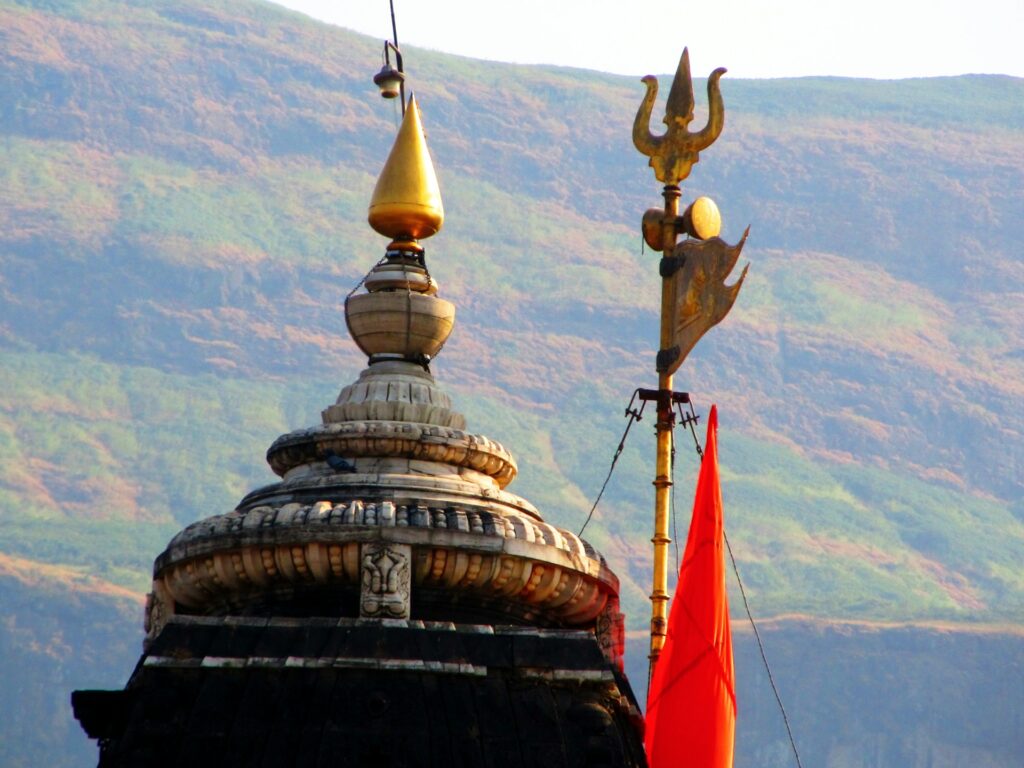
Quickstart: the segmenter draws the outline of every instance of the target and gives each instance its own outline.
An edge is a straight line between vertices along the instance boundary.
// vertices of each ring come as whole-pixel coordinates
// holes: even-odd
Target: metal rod
[[[656,431],[655,507],[654,511],[653,560],[653,583],[650,597],[652,605],[650,650],[649,659],[652,672],[663,647],[667,630],[668,591],[668,546],[671,542],[669,532],[672,477],[671,456],[672,452],[674,415],[672,394],[673,378],[671,373],[659,372],[658,388],[659,392]],[[673,277],[663,277],[662,290],[660,334],[660,350],[668,350],[674,345],[675,283]],[[673,184],[664,186],[665,214],[663,220],[664,258],[672,257],[677,236],[676,222],[679,212],[680,188]]]
[[[402,114],[404,118],[406,110],[406,103],[405,82],[403,77],[399,84]],[[404,74],[404,67],[401,52],[395,47],[396,59],[398,66],[398,71]]]
[[[393,43],[399,72],[404,74],[404,70],[402,56],[399,49],[397,33],[396,18],[394,8],[394,0],[389,0],[393,35]],[[399,85],[402,113],[404,118],[406,108],[405,82],[403,78]]]
[[[393,34],[393,42],[396,49],[398,48],[398,42],[396,22],[396,18],[394,8],[394,4],[393,0],[389,0],[391,19]]]

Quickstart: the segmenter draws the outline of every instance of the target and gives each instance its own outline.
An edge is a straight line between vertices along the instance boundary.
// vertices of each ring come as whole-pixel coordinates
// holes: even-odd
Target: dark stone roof
[[[174,616],[141,659],[124,691],[77,691],[71,696],[76,715],[90,736],[100,739],[100,766],[445,766],[643,766],[644,762],[639,713],[626,679],[605,659],[592,632],[431,622],[346,619],[210,618]]]

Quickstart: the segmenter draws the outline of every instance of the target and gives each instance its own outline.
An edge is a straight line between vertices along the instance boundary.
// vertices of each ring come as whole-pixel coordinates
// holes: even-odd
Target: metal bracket
[[[652,401],[656,401],[659,413],[672,410],[672,404],[678,405],[690,403],[690,397],[688,392],[677,392],[665,389],[641,389],[637,389],[637,396],[642,402]]]
[[[663,404],[667,405],[669,402],[677,404],[690,402],[690,397],[688,392],[679,392],[668,390],[642,389],[637,389],[637,397],[642,401],[659,401],[659,406]]]
[[[680,353],[680,349],[678,345],[668,349],[663,349],[658,351],[656,359],[656,370],[659,374],[670,370],[672,366],[679,357]]]
[[[659,263],[659,275],[664,279],[672,276],[685,264],[685,257],[673,255],[671,256],[664,256]]]

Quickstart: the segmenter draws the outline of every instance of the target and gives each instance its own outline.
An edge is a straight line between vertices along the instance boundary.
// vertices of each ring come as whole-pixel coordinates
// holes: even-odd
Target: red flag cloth
[[[676,591],[670,610],[665,644],[657,661],[649,690],[645,734],[645,744],[650,768],[732,768],[736,711],[732,647],[725,576],[723,517],[717,454],[717,409],[713,405],[708,420],[705,451],[697,486],[689,533]]]

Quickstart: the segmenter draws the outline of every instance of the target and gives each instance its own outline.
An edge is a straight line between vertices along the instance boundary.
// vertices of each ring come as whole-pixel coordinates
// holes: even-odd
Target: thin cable
[[[411,330],[413,310],[412,305],[412,293],[410,284],[407,280],[406,285],[407,296],[406,307],[406,325],[405,344],[404,355],[410,354],[411,346]]]
[[[649,698],[650,688],[653,676],[654,665],[653,660],[649,656],[647,683],[645,691],[645,702],[649,702]]]
[[[723,527],[723,537],[729,556],[748,620],[753,630],[763,664],[766,670],[772,690],[782,715],[787,734],[798,768],[802,768],[802,765],[786,711],[777,688],[772,671],[768,662],[760,635],[751,611],[735,558],[728,538]],[[690,402],[690,419],[684,419],[688,424],[694,439],[696,451],[703,462],[704,454],[695,431],[694,425],[697,419],[691,400]]]
[[[781,712],[789,740],[798,768],[803,768],[800,758],[787,715],[766,656],[761,638],[751,612],[737,565],[729,540],[723,529],[723,536],[732,565],[747,616],[754,633],[760,654],[773,692]]]
[[[629,405],[626,410],[626,415],[630,417],[612,460],[609,470],[598,494],[589,512],[585,522],[579,531],[578,536],[582,536],[594,513],[603,495],[612,475],[617,462],[623,451],[625,443],[631,427],[634,422],[641,420],[643,410],[645,403],[642,402],[639,410],[631,408],[637,394],[635,391]]]

